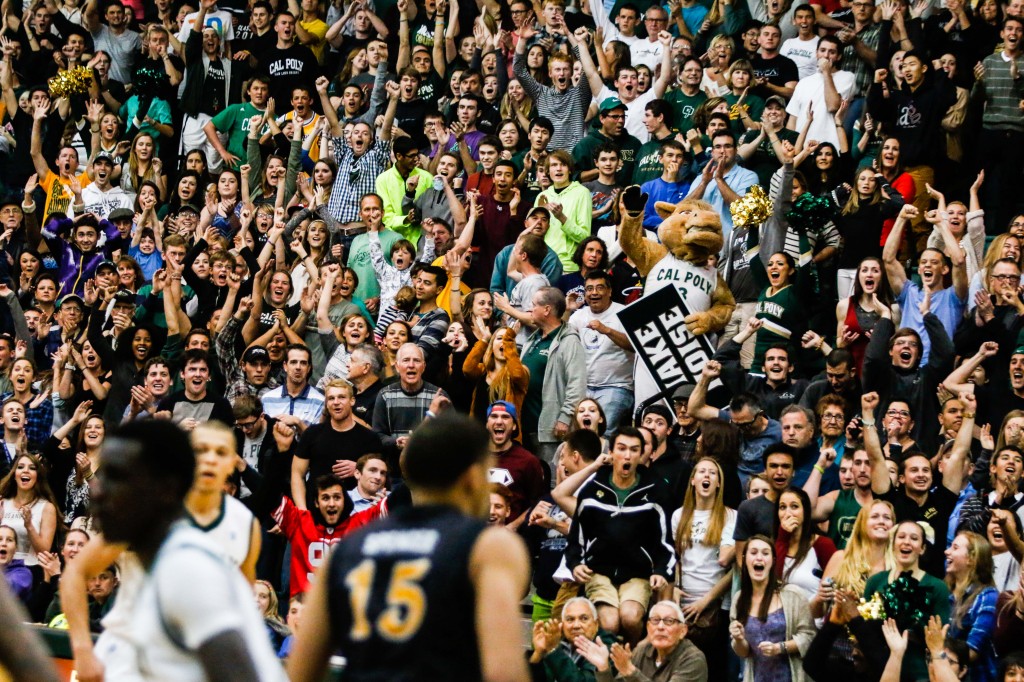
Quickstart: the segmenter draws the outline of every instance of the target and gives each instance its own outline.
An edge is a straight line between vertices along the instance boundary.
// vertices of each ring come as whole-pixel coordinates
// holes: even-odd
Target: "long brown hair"
[[[767,619],[771,603],[781,588],[781,584],[775,573],[774,565],[778,560],[773,542],[765,536],[758,534],[749,538],[745,546],[741,562],[740,590],[736,603],[736,610],[737,620],[745,625],[750,614],[750,609],[753,587],[747,566],[746,556],[753,542],[759,541],[769,545],[773,561],[773,569],[768,571],[767,583],[764,595],[760,603],[757,618],[763,622]]]
[[[48,468],[41,458],[31,453],[20,453],[12,459],[10,471],[0,482],[0,499],[13,499],[18,491],[16,478],[18,462],[22,459],[27,459],[36,466],[37,479],[33,491],[35,495],[33,502],[40,499],[50,502],[56,509],[57,503],[48,481]]]

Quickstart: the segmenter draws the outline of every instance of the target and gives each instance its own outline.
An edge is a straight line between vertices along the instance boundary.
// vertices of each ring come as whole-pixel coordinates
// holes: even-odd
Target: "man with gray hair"
[[[599,641],[584,645],[581,654],[594,661],[597,672],[595,679],[599,682],[611,682],[617,672],[620,679],[637,679],[686,680],[690,682],[708,682],[706,657],[692,642],[686,639],[688,628],[679,605],[675,601],[663,600],[651,607],[647,624],[647,637],[633,650],[616,642],[608,651]]]
[[[603,661],[603,671],[609,671],[608,647],[614,644],[616,638],[608,632],[600,629],[596,605],[585,597],[576,597],[567,601],[563,609],[561,622],[553,619],[537,621],[534,625],[532,638],[533,648],[529,661],[534,673],[534,679],[545,679],[551,682],[573,682],[586,679],[594,679],[600,671],[593,661],[593,656],[589,657],[583,654],[584,650],[603,647],[605,654]]]
[[[382,386],[380,380],[384,367],[384,360],[383,355],[377,347],[369,343],[364,343],[355,347],[351,353],[349,366],[348,379],[353,385],[355,389],[355,406],[353,410],[354,416],[368,426],[372,422],[375,403]]]
[[[816,418],[810,409],[794,404],[783,409],[779,419],[782,432],[782,442],[796,450],[793,479],[791,484],[796,487],[802,487],[807,480],[821,453],[814,439]],[[839,478],[835,478],[834,484],[824,485],[822,493],[830,492],[837,487]]]
[[[543,287],[534,293],[530,314],[535,330],[527,339],[522,352],[522,362],[530,371],[530,380],[523,404],[522,431],[526,435],[528,448],[550,466],[555,466],[553,459],[559,442],[568,434],[576,406],[586,395],[586,362],[584,349],[577,330],[562,322],[566,307],[565,294],[555,287]]]
[[[426,361],[423,349],[415,343],[405,343],[398,350],[395,363],[399,381],[389,385],[380,391],[375,401],[372,420],[372,429],[380,435],[385,448],[396,454],[404,448],[411,432],[425,419],[435,417],[450,400],[443,390],[423,379]],[[388,460],[391,465],[397,464],[397,460]]]

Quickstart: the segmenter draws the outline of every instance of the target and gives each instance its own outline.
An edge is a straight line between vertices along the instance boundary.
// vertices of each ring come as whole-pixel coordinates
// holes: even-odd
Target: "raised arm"
[[[952,275],[954,290],[958,299],[966,301],[970,283],[967,271],[966,256],[963,249],[949,228],[947,216],[944,211],[929,211],[925,217],[926,221],[932,224],[937,231],[941,234],[946,252],[949,257],[953,267]]]
[[[33,116],[33,120],[30,144],[30,156],[37,174],[42,183],[51,171],[42,153],[42,123],[49,116],[49,111],[47,105],[39,105],[34,109]]]
[[[989,358],[995,356],[999,350],[998,344],[994,342],[985,342],[974,355],[966,359],[946,377],[942,384],[950,392],[955,394],[974,391],[974,385],[969,383],[969,379],[975,369],[985,362]]]
[[[586,77],[593,97],[597,98],[604,87],[599,71],[590,55],[588,42],[580,40],[580,36],[588,33],[585,28],[581,28],[574,32],[569,32],[566,26],[563,24],[555,31],[568,37],[569,45],[577,50]],[[601,0],[593,0],[597,3]]]
[[[872,492],[878,496],[887,493],[892,486],[878,433],[875,412],[879,405],[879,397],[876,392],[862,394],[861,403],[862,409],[861,413],[865,451],[868,455],[871,466]]]
[[[661,31],[658,36],[658,40],[663,47],[663,53],[660,72],[657,79],[651,86],[654,90],[656,98],[661,98],[671,85],[673,72],[672,63],[672,51],[671,47],[673,40],[672,35],[666,31]],[[596,3],[602,0],[595,0]]]
[[[898,253],[902,239],[902,235],[907,222],[918,216],[918,210],[911,204],[907,204],[901,210],[886,240],[883,250],[883,262],[888,280],[893,293],[897,295],[901,292],[907,280],[906,272],[898,259]]]
[[[962,415],[963,420],[952,447],[949,458],[944,463],[942,484],[948,490],[959,495],[963,487],[965,472],[964,463],[970,455],[977,409],[977,400],[973,393],[963,392],[957,396],[964,408]]]
[[[396,82],[388,81],[385,86],[387,91],[388,101],[388,106],[385,112],[382,128],[380,136],[382,140],[389,141],[392,139],[393,125],[397,111],[397,107],[399,100],[400,87]]]
[[[712,381],[721,375],[721,363],[710,359],[705,364],[700,376],[688,401],[687,411],[689,415],[701,420],[711,420],[719,417],[719,409],[706,405],[706,397],[708,389]]]
[[[405,68],[411,64],[411,51],[409,21],[409,13],[408,0],[398,0],[396,7],[399,13],[400,20],[399,35],[399,48],[396,65],[396,69],[399,73]]]

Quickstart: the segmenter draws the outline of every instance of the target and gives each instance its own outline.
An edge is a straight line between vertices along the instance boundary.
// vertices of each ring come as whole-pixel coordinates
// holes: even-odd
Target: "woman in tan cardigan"
[[[815,635],[815,628],[806,597],[800,589],[779,582],[774,569],[776,558],[774,545],[768,537],[754,535],[746,544],[741,562],[741,590],[735,595],[731,611],[730,632],[733,650],[744,660],[744,682],[759,682],[766,680],[786,679],[778,668],[788,668],[790,682],[804,682],[808,679],[803,671],[802,658]]]
[[[473,318],[477,340],[464,362],[463,372],[466,377],[475,383],[470,411],[471,415],[483,420],[488,404],[502,400],[511,402],[520,414],[529,383],[529,371],[522,363],[517,350],[514,332],[505,326],[493,332],[479,318]]]

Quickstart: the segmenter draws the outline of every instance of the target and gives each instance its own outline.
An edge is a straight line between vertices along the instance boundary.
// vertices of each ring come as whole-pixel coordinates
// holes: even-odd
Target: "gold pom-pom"
[[[861,598],[857,607],[860,615],[864,620],[884,620],[886,616],[884,605],[881,598],[881,593],[877,592],[872,595],[871,601]]]
[[[55,76],[49,79],[48,85],[51,95],[58,97],[64,97],[86,93],[92,81],[92,70],[84,66],[79,66],[61,71]]]
[[[734,226],[741,227],[748,227],[757,225],[764,222],[772,215],[772,202],[760,185],[753,185],[744,196],[730,205],[729,209],[733,219]]]

